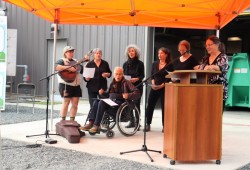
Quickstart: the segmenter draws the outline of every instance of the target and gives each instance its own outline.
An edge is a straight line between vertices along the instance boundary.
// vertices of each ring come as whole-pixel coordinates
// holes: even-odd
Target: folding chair
[[[24,100],[30,99],[31,99],[31,100],[33,104],[33,115],[34,113],[34,106],[35,102],[36,88],[34,84],[30,83],[19,83],[17,87],[17,106],[16,104],[17,114],[19,111],[19,106],[18,108],[20,98],[21,99],[26,99]]]

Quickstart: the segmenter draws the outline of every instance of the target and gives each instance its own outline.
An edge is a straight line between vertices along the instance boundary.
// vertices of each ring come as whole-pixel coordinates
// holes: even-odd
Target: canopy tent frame
[[[54,68],[56,57],[57,34],[58,24],[75,24],[98,25],[108,25],[131,26],[163,27],[174,28],[207,29],[216,30],[216,34],[219,38],[219,30],[222,28],[243,11],[250,7],[250,0],[243,0],[239,1],[231,0],[211,0],[207,1],[201,0],[184,0],[181,2],[174,0],[108,0],[104,1],[96,0],[86,0],[82,1],[76,0],[67,1],[63,0],[4,0],[6,2],[16,5],[50,22],[55,24],[53,50],[52,73],[56,72]],[[51,119],[51,126],[53,123],[54,100],[55,86],[55,79],[53,76],[52,83]]]

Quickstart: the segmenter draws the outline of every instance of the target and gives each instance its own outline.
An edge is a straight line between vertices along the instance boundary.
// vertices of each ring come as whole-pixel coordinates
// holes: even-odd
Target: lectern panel
[[[207,85],[195,84],[191,85],[175,84],[166,84],[165,91],[165,110],[164,143],[164,147],[163,152],[169,157],[174,160],[189,161],[212,160],[212,159],[221,160],[222,121],[222,100],[223,94],[222,85]]]

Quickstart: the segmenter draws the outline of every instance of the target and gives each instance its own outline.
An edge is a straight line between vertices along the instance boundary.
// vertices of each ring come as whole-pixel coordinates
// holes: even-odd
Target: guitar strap
[[[67,89],[66,88],[66,84],[64,84],[65,86],[65,88],[63,92],[63,97],[68,96]]]
[[[64,84],[65,86],[63,93],[63,97],[67,96],[66,85],[67,84]],[[64,65],[66,65],[67,60],[64,58],[62,58],[64,62]]]

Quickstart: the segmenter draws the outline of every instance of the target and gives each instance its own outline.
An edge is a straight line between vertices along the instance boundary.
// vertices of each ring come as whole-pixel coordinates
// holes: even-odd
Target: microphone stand
[[[75,64],[68,67],[64,69],[51,74],[52,75],[50,75],[39,80],[40,81],[45,80],[46,78],[47,82],[47,96],[46,111],[46,127],[45,132],[44,134],[28,135],[25,137],[29,137],[38,136],[45,135],[46,139],[45,142],[47,143],[54,144],[52,143],[57,143],[57,140],[56,140],[49,138],[49,135],[59,135],[57,134],[49,134],[48,125],[48,113],[49,97],[49,83],[50,77],[54,76],[55,75],[60,73],[61,72],[65,71],[70,68],[73,67],[74,67],[81,64],[82,63],[86,61],[88,61],[88,59],[83,59],[80,61],[75,63]]]
[[[47,81],[47,96],[46,111],[46,126],[45,133],[43,134],[32,135],[28,135],[25,137],[29,137],[38,136],[45,135],[46,140],[44,141],[47,143],[51,143],[49,144],[56,143],[57,143],[57,140],[54,140],[49,137],[49,135],[59,135],[57,134],[49,134],[48,125],[48,113],[49,97],[49,83],[50,77],[58,73],[59,72],[56,72],[52,74],[39,80],[40,81],[44,80],[45,78]]]
[[[145,152],[148,156],[151,161],[151,162],[155,162],[154,161],[148,153],[148,151],[160,153],[161,155],[161,151],[153,150],[147,148],[146,143],[146,123],[147,117],[146,112],[147,96],[147,90],[148,80],[155,75],[162,71],[166,71],[168,74],[168,70],[167,72],[166,67],[170,65],[173,62],[171,62],[168,64],[160,70],[153,74],[149,77],[147,78],[136,86],[136,88],[143,84],[145,85],[145,108],[144,125],[144,141],[141,149],[133,150],[124,152],[120,152],[120,155],[127,153],[129,153],[141,151]]]

